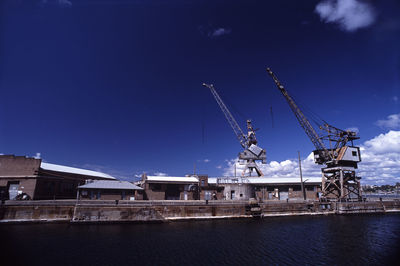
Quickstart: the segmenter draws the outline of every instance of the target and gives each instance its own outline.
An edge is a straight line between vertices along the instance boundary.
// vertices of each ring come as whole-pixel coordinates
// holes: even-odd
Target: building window
[[[205,186],[205,180],[203,178],[201,181],[201,186]]]
[[[356,151],[352,151],[352,155],[355,156],[357,156],[357,152]]]
[[[151,189],[154,191],[160,191],[161,189],[161,184],[151,184]]]

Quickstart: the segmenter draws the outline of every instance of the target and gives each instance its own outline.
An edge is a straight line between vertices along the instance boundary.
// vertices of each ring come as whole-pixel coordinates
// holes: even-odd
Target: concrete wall
[[[247,200],[254,197],[254,187],[250,185],[244,184],[224,184],[224,198],[227,200]],[[234,194],[232,193],[234,190]]]
[[[113,201],[79,201],[77,205],[75,201],[7,201],[5,205],[0,205],[0,223],[19,222],[71,222],[79,222],[83,223],[90,222],[163,222],[167,221],[191,219],[239,218],[252,217],[252,210],[254,206],[247,201],[211,201],[207,204],[203,201],[121,201],[117,204]],[[278,216],[336,214],[373,213],[400,212],[400,201],[395,201],[355,202],[340,203],[330,202],[303,201],[299,202],[273,201],[257,204],[257,209],[260,209],[261,217]]]
[[[205,200],[206,199],[205,194],[208,193],[211,195],[211,199],[213,200],[215,199],[212,199],[212,195],[215,194],[217,198],[217,200],[221,200],[225,199],[224,190],[223,188],[211,187],[210,185],[209,187],[205,187],[201,188],[200,194],[200,198],[201,200]]]
[[[19,188],[18,190],[29,195],[32,198],[34,198],[34,195],[36,186],[36,182],[37,182],[36,178],[27,178],[29,177],[23,178],[24,177],[18,178],[9,178],[1,177],[0,180],[0,186],[5,187],[6,187],[7,191],[9,189],[8,187],[9,183],[14,182],[19,182]]]
[[[153,188],[155,187],[148,183],[145,183],[144,186],[144,199],[153,200],[164,200],[165,198],[165,196],[166,184],[160,184],[160,189],[155,189]]]

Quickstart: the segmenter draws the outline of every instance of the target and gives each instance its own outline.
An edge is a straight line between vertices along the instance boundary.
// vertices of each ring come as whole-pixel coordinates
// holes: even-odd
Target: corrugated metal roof
[[[227,184],[234,183],[241,183],[258,184],[262,185],[263,184],[300,184],[300,178],[290,178],[284,177],[280,178],[258,177],[251,177],[245,178],[241,181],[242,177],[233,178],[234,179],[239,180],[237,181],[232,180],[232,178],[223,178],[225,177],[221,178],[221,184],[224,183],[229,183]],[[308,178],[303,178],[303,182],[305,181],[306,184],[313,183],[320,183],[322,182],[322,178],[318,177],[312,177]],[[217,178],[209,178],[207,183],[216,184],[217,182]]]
[[[79,186],[80,189],[84,188],[95,189],[113,189],[138,190],[143,190],[143,188],[137,186],[127,181],[120,181],[102,180],[98,180]]]
[[[60,165],[48,163],[41,162],[41,168],[45,170],[52,171],[76,174],[87,176],[98,177],[110,179],[117,179],[105,173],[89,170],[71,167]]]
[[[147,176],[147,180],[153,182],[164,182],[169,183],[167,182],[176,183],[197,183],[198,181],[198,179],[197,178],[192,176],[190,177],[180,177],[162,176]]]

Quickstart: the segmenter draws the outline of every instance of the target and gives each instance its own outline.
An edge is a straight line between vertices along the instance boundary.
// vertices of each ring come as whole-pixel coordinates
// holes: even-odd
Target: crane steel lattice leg
[[[346,200],[361,200],[361,193],[360,178],[356,177],[354,169],[348,169],[344,167],[330,167],[322,169],[322,197],[326,199],[337,201]]]

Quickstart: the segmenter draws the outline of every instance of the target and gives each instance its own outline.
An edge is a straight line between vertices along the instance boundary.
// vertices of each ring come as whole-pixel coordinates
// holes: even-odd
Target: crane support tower
[[[263,176],[262,172],[257,165],[255,161],[261,161],[264,165],[266,162],[266,151],[258,146],[257,145],[257,140],[255,134],[256,129],[253,129],[250,118],[247,121],[247,135],[245,135],[240,127],[216,91],[212,84],[207,84],[203,83],[203,86],[209,88],[214,97],[225,116],[225,117],[232,128],[238,140],[244,151],[239,153],[238,157],[241,165],[246,165],[242,173],[242,176],[245,176],[246,172],[249,172],[249,176],[255,170],[258,176]]]
[[[314,163],[327,166],[321,169],[322,175],[322,197],[327,200],[335,200],[342,201],[356,199],[360,200],[361,196],[360,177],[356,176],[357,163],[361,162],[360,148],[353,145],[353,141],[359,138],[356,132],[348,130],[341,130],[325,122],[319,126],[320,134],[314,129],[309,121],[293,99],[271,70],[269,67],[267,71],[271,76],[279,90],[286,100],[301,126],[316,148],[313,152],[314,156]],[[329,146],[324,143],[329,141]]]

